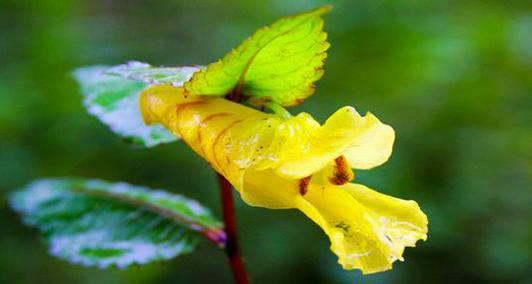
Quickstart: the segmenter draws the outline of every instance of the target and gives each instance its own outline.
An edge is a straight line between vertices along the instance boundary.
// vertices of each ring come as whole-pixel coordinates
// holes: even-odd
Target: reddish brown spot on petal
[[[304,178],[303,178],[299,180],[299,193],[303,196],[307,193],[309,184],[311,179],[311,176],[309,176]]]
[[[188,98],[189,92],[186,88],[183,88],[183,89],[182,93],[184,98]]]
[[[353,178],[353,174],[347,162],[346,158],[343,155],[338,157],[333,161],[335,161],[334,172],[333,176],[329,178],[329,180],[332,184],[337,185],[342,185],[348,182]]]

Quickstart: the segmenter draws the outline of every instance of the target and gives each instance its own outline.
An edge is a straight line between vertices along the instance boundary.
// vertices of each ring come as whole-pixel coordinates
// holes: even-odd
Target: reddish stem
[[[236,284],[249,284],[249,282],[239,250],[237,238],[237,234],[235,214],[232,192],[232,186],[224,176],[218,174],[222,204],[223,218],[227,241],[225,249],[229,260],[234,278]]]

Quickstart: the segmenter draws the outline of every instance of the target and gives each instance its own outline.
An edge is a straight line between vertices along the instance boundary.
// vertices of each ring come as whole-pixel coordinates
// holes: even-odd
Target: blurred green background
[[[231,283],[231,275],[223,254],[205,241],[195,253],[167,262],[121,270],[104,270],[74,266],[49,256],[36,231],[23,226],[6,204],[6,193],[38,177],[73,176],[96,177],[170,189],[200,200],[220,215],[215,177],[208,165],[180,142],[148,150],[132,149],[83,109],[77,87],[68,72],[79,66],[97,64],[119,64],[132,59],[163,65],[206,64],[219,58],[256,29],[280,17],[327,3],[336,5],[334,11],[325,17],[331,45],[325,75],[318,85],[316,94],[295,111],[309,111],[322,120],[342,105],[354,105],[360,112],[371,111],[396,129],[397,137],[394,154],[389,162],[377,169],[357,173],[357,180],[387,194],[417,200],[429,217],[429,239],[414,249],[407,249],[404,263],[398,262],[391,271],[363,277],[358,271],[343,271],[329,249],[328,239],[312,222],[296,211],[277,211],[249,207],[238,200],[238,220],[243,253],[254,283],[532,283],[532,3],[528,1],[379,1],[372,0],[316,1],[232,1],[212,0],[176,1],[70,1],[64,0],[32,1],[0,0],[0,283]]]

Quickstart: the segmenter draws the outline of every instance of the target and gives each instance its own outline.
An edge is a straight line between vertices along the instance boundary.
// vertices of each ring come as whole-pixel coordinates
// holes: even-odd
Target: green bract
[[[194,95],[215,95],[220,96],[232,93],[249,97],[252,104],[262,105],[270,101],[286,106],[296,105],[314,93],[314,82],[321,78],[323,74],[322,66],[323,66],[329,44],[326,40],[326,33],[322,31],[323,23],[322,15],[330,10],[331,6],[325,6],[298,15],[282,18],[271,25],[260,29],[220,60],[197,72],[193,76],[184,86],[187,92]]]
[[[107,66],[93,66],[81,68],[74,71],[74,75],[81,87],[81,91],[84,96],[84,104],[88,112],[110,127],[112,131],[129,141],[141,146],[151,147],[161,143],[168,143],[178,139],[163,127],[158,125],[146,126],[143,121],[139,109],[138,101],[140,92],[149,84],[170,84],[174,86],[180,86],[191,77],[192,73],[200,69],[192,66],[178,67],[152,67],[148,64],[137,62],[130,63],[113,67]]]
[[[36,181],[12,195],[10,200],[13,208],[21,213],[26,223],[40,229],[48,242],[51,254],[74,263],[90,266],[108,267],[113,266],[122,268],[135,263],[140,264],[158,260],[165,260],[191,251],[197,242],[198,236],[192,231],[224,237],[218,221],[213,218],[209,211],[195,201],[159,190],[150,190],[144,187],[135,186],[125,183],[110,183],[99,180],[71,179],[45,179]]]

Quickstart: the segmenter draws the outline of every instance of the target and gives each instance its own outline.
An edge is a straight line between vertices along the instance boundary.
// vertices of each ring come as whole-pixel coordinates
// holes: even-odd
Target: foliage
[[[195,73],[190,80],[184,84],[186,91],[194,95],[212,95],[219,96],[233,93],[247,97],[251,97],[251,103],[258,105],[263,105],[270,101],[286,106],[298,104],[314,93],[314,82],[321,78],[323,74],[322,67],[327,56],[326,51],[330,45],[326,41],[326,34],[322,31],[323,23],[322,15],[330,11],[331,6],[324,6],[305,13],[280,19],[271,25],[260,29],[220,60],[207,66],[207,68]]]
[[[160,190],[153,190],[124,183],[111,183],[98,180],[70,179],[46,179],[35,181],[11,196],[11,204],[14,209],[21,213],[26,223],[40,229],[49,244],[51,254],[74,263],[90,266],[108,267],[113,266],[124,268],[132,264],[142,264],[158,260],[165,260],[192,251],[199,238],[190,231],[221,233],[220,225],[205,208],[195,201]]]

